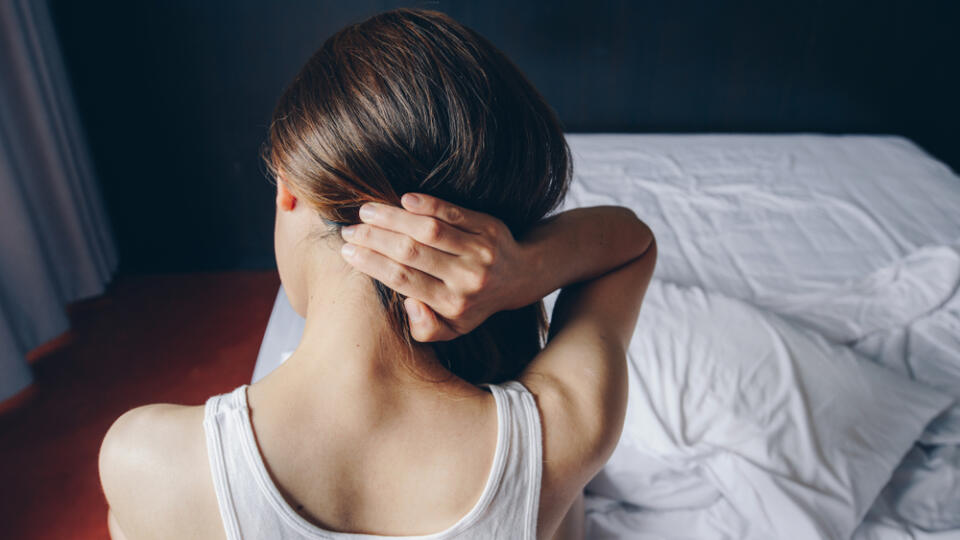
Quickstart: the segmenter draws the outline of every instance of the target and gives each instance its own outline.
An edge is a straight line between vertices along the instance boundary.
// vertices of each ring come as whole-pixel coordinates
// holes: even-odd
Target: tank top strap
[[[542,475],[542,433],[540,417],[535,398],[529,390],[519,381],[512,380],[496,385],[486,385],[496,394],[503,410],[501,418],[505,425],[505,462],[503,476],[489,513],[497,515],[511,527],[503,532],[505,536],[535,540]],[[519,536],[516,531],[523,531]]]
[[[221,517],[228,540],[238,540],[242,538],[237,513],[237,505],[233,495],[238,486],[231,482],[230,475],[236,477],[236,461],[231,459],[231,449],[236,443],[235,433],[239,427],[237,418],[239,409],[237,392],[245,390],[245,384],[231,392],[212,396],[206,400],[203,424],[206,440],[208,458]]]
[[[297,540],[329,537],[315,532],[310,524],[298,515],[284,500],[277,487],[272,481],[260,455],[251,423],[247,394],[248,384],[243,384],[228,393],[212,397],[207,401],[204,426],[207,433],[208,453],[220,514],[228,540],[270,539],[285,540]]]

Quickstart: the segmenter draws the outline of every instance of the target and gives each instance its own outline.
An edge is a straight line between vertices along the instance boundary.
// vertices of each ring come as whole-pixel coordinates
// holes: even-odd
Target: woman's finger
[[[341,236],[347,242],[368,248],[386,256],[401,264],[421,271],[445,282],[452,277],[456,256],[421,243],[409,236],[369,224],[358,224],[341,228]]]
[[[404,306],[409,318],[411,335],[415,340],[422,342],[446,341],[459,337],[457,333],[439,319],[434,311],[427,305],[412,297],[407,297],[404,302]]]
[[[465,254],[470,252],[470,234],[431,216],[424,216],[418,215],[401,208],[384,204],[367,202],[360,207],[360,217],[363,222],[410,236],[421,243],[446,252],[457,255]]]
[[[406,193],[401,198],[401,203],[404,209],[419,215],[432,216],[465,231],[475,233],[483,231],[488,221],[488,215],[468,209],[429,195],[418,193]]]
[[[418,270],[404,266],[384,255],[365,247],[359,246],[346,242],[341,249],[341,255],[352,267],[380,281],[390,288],[404,295],[420,299],[429,305],[434,306],[442,305],[447,288],[443,282]]]

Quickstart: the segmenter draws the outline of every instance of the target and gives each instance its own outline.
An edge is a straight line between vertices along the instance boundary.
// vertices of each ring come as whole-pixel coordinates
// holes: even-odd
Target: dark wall
[[[617,2],[488,0],[484,1],[389,2],[369,0],[306,2],[140,0],[136,2],[49,0],[121,251],[122,269],[127,272],[272,267],[273,191],[257,158],[275,100],[312,52],[336,29],[383,10],[404,5],[440,9],[488,37],[520,66],[558,112],[568,131],[892,133],[909,137],[956,170],[960,170],[960,146],[953,134],[960,121],[958,65],[960,2],[848,1],[623,1]]]

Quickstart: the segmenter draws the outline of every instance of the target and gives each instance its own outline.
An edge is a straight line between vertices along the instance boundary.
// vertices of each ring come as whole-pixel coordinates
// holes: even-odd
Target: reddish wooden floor
[[[112,421],[126,410],[142,404],[159,402],[202,404],[208,396],[223,392],[249,381],[279,282],[276,272],[233,272],[219,273],[119,277],[105,295],[69,306],[72,330],[53,344],[32,353],[35,387],[18,406],[0,416],[0,537],[15,539],[107,539],[106,504],[99,486],[97,459],[100,442]]]

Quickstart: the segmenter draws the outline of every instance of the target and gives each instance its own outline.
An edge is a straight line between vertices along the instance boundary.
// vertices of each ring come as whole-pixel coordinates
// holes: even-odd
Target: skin
[[[448,528],[476,505],[492,465],[497,429],[495,402],[490,392],[449,375],[424,342],[451,338],[473,329],[494,312],[530,304],[561,286],[548,344],[518,379],[534,394],[541,417],[544,459],[537,538],[583,538],[582,489],[606,461],[619,439],[626,405],[626,351],[656,259],[656,244],[649,229],[626,208],[602,207],[569,211],[548,221],[517,243],[500,221],[421,194],[418,205],[405,196],[403,208],[368,203],[361,215],[365,223],[348,229],[343,238],[316,236],[325,226],[316,211],[296,197],[280,179],[276,198],[275,249],[281,279],[294,309],[306,318],[304,337],[290,359],[247,391],[252,421],[262,459],[287,502],[307,520],[332,530],[399,536],[428,534]],[[225,538],[208,465],[202,422],[204,407],[156,404],[129,410],[112,425],[103,442],[100,457],[101,482],[110,507],[108,522],[112,538]],[[412,335],[420,342],[409,359],[422,375],[417,378],[399,360],[408,354],[386,321],[376,299],[370,275],[406,295]]]

